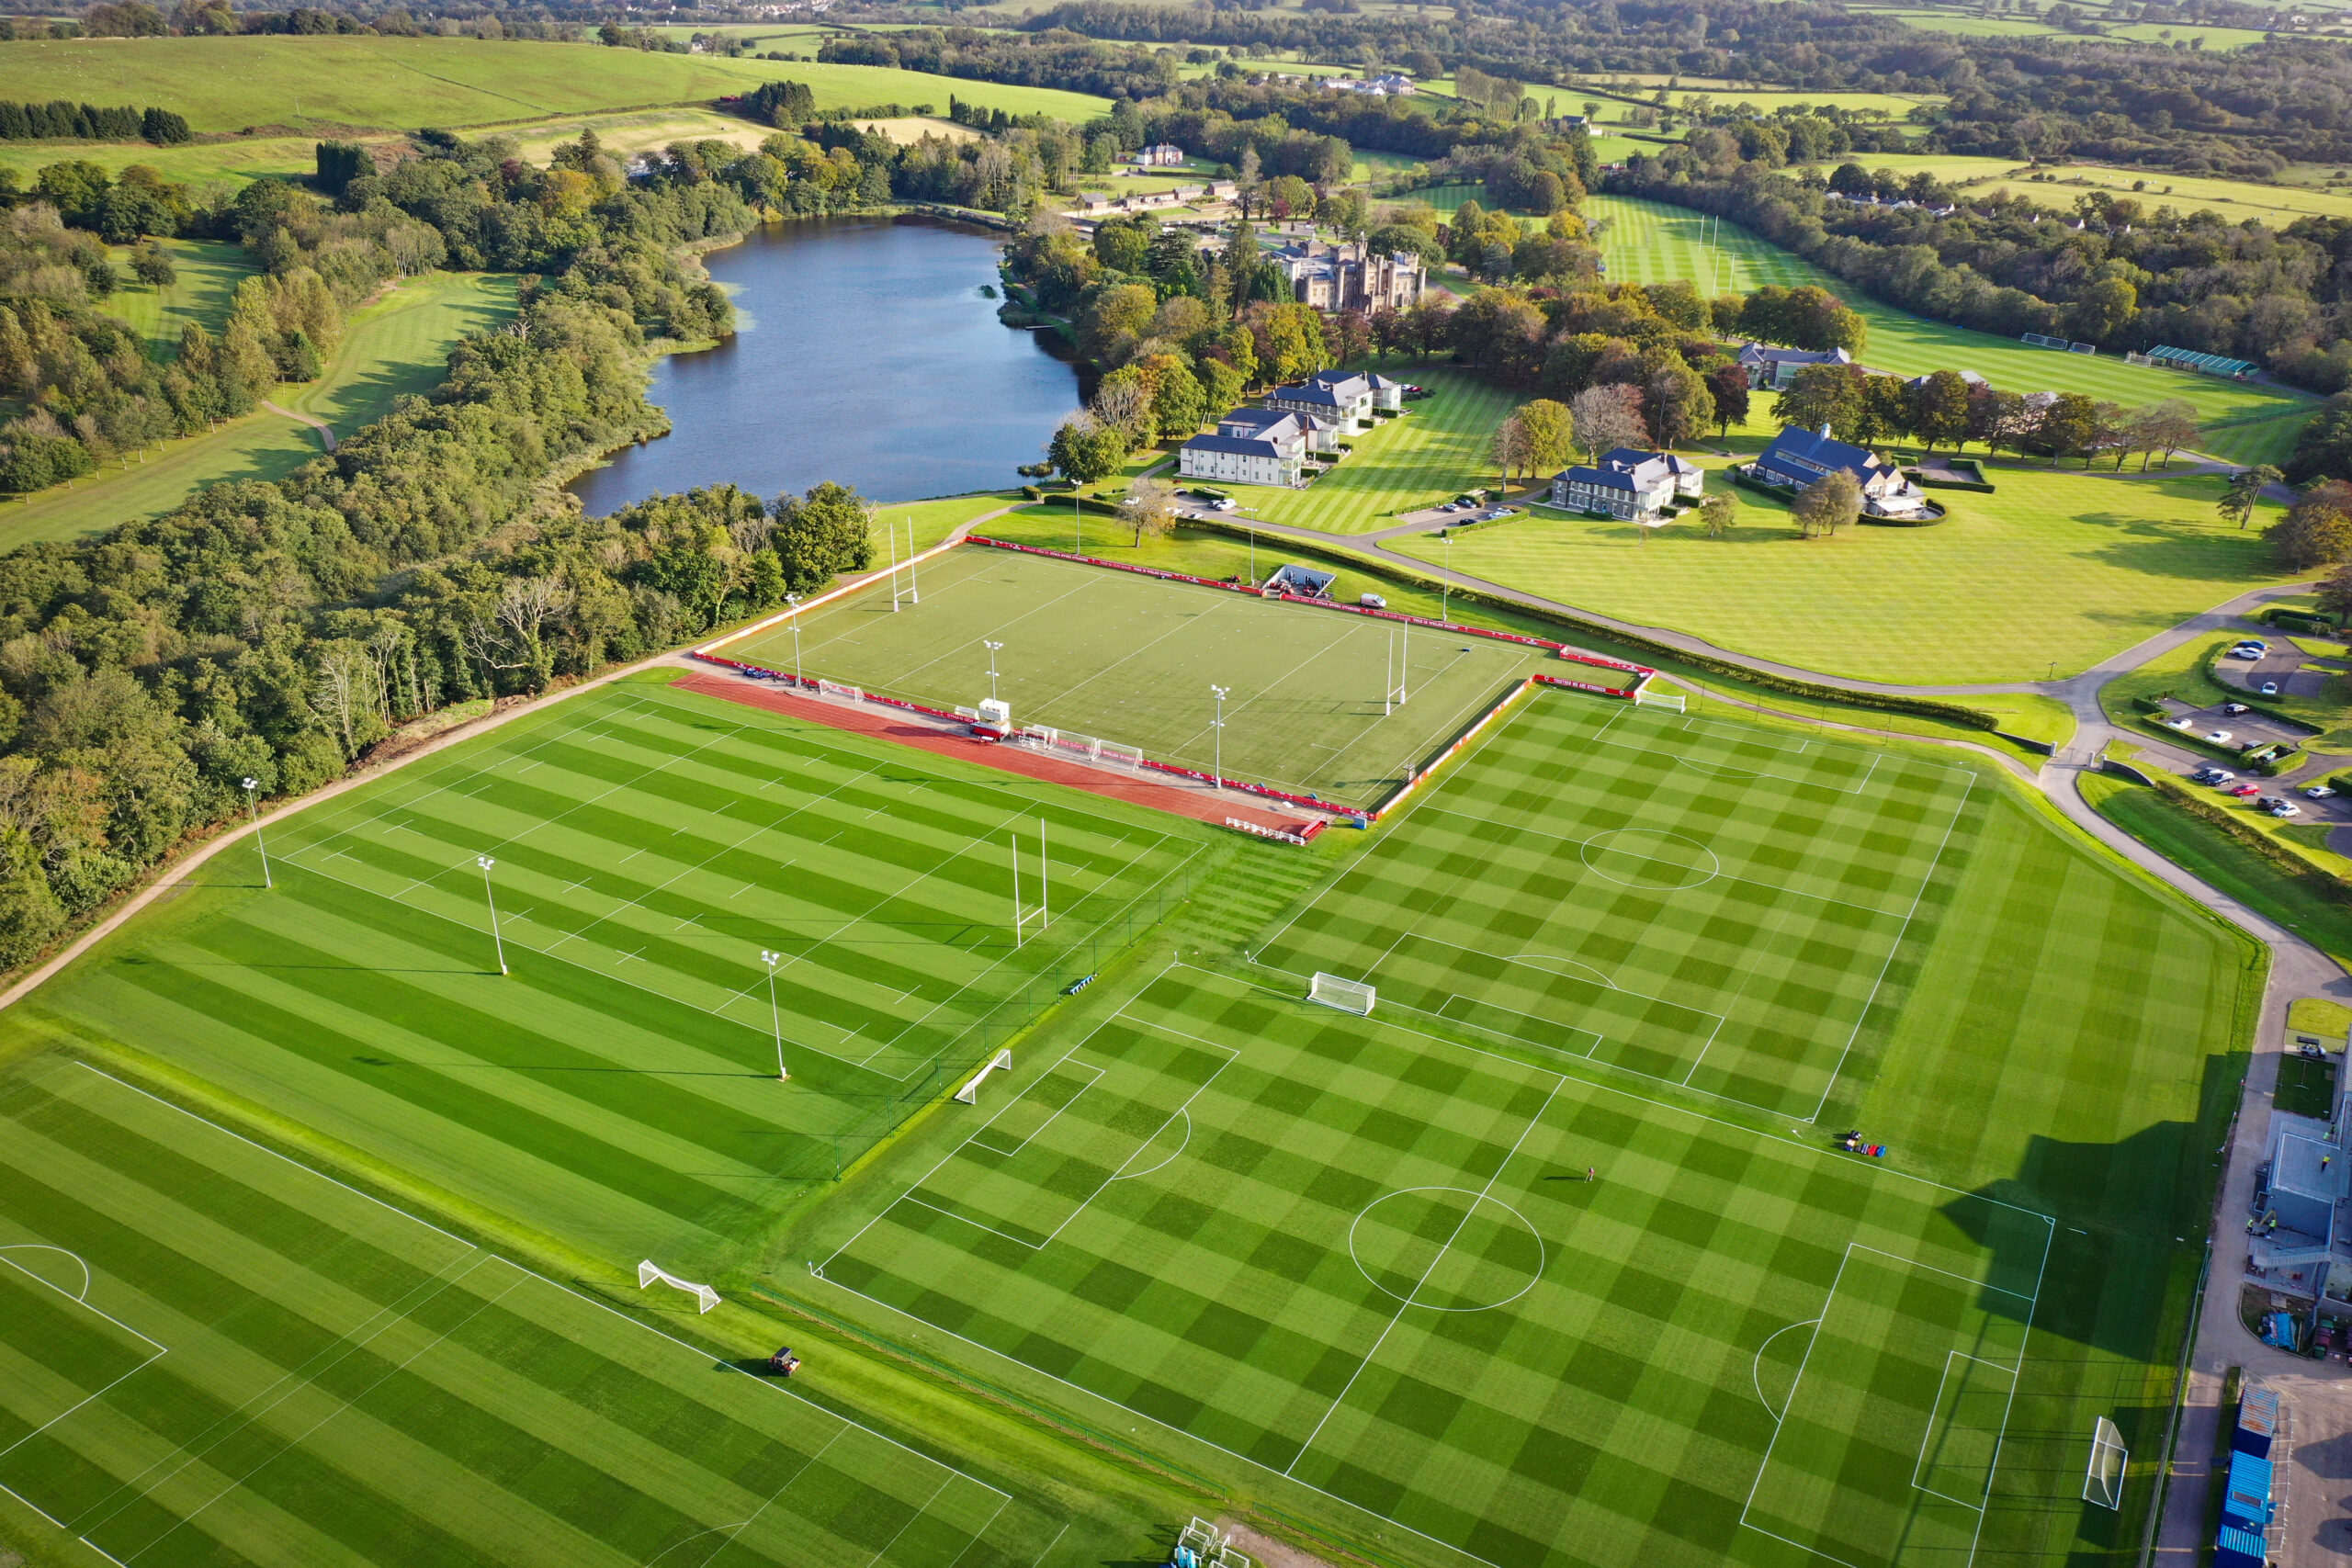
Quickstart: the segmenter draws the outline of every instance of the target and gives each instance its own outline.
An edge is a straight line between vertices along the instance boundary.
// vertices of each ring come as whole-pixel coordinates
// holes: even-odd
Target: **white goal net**
[[[1374,987],[1317,971],[1311,978],[1309,1000],[1361,1015],[1369,1015],[1374,1010],[1376,995]]]
[[[2117,1427],[2107,1417],[2097,1417],[2082,1498],[2112,1510],[2119,1509],[2129,1456]]]
[[[698,1313],[706,1314],[718,1304],[721,1299],[716,1291],[707,1285],[686,1280],[670,1274],[649,1260],[640,1262],[639,1269],[639,1288],[643,1289],[659,1282],[693,1294],[698,1299]]]
[[[1637,705],[1657,705],[1668,708],[1679,713],[1687,711],[1687,698],[1682,694],[1651,691],[1645,686],[1635,688],[1634,700]]]
[[[1010,1049],[1001,1049],[992,1060],[966,1083],[953,1097],[959,1103],[977,1104],[979,1087],[989,1075],[999,1069],[1010,1069],[1013,1061]]]
[[[824,694],[851,701],[862,701],[865,694],[858,687],[820,678],[817,682],[820,692]]]

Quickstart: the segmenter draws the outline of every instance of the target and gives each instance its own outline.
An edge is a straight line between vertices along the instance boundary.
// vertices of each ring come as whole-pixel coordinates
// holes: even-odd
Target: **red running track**
[[[1036,755],[1020,748],[982,743],[935,726],[860,707],[807,698],[759,682],[690,672],[673,683],[680,689],[892,741],[927,751],[1222,826],[1229,817],[1283,832],[1303,833],[1314,818],[1282,814],[1211,796],[1205,790],[1124,778],[1104,770]]]

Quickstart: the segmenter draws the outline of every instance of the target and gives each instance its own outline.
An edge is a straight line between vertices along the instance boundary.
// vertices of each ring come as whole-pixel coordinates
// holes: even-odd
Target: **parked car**
[[[2301,808],[2290,800],[2280,799],[2269,808],[2270,814],[2277,818],[2285,818],[2301,815]]]
[[[2260,688],[2261,694],[2267,695],[2278,695],[2279,688],[2276,682],[2265,682]]]
[[[2248,705],[2239,703],[2224,704],[2222,709],[2222,714],[2229,716],[2234,716],[2250,711]]]
[[[1238,510],[1238,502],[1232,498],[1227,497],[1217,499],[1210,503],[1211,509],[1221,513]]]
[[[2252,656],[2257,657],[2268,650],[2268,646],[2265,640],[2258,637],[2247,637],[2242,639],[2232,648],[2233,653],[2247,649],[2253,650]]]
[[[2258,796],[2260,793],[2260,786],[2251,784],[2244,784],[2224,792],[2233,797],[2241,799],[2247,799]]]
[[[2218,789],[2234,784],[2236,775],[2230,771],[2220,769],[2212,769],[2208,782]]]
[[[2218,746],[2228,744],[2233,739],[2233,733],[2225,729],[2218,729],[2207,734],[2204,739],[2210,744]]]
[[[2324,799],[2334,797],[2337,792],[2331,786],[2324,784],[2316,784],[2305,788],[2303,793],[2307,797],[2314,799]]]
[[[1365,592],[1360,596],[1359,604],[1363,607],[1377,609],[1386,609],[1386,601],[1381,594],[1371,592]]]
[[[2196,727],[2196,720],[2188,716],[2166,720],[2167,727],[2182,732],[2192,731]]]

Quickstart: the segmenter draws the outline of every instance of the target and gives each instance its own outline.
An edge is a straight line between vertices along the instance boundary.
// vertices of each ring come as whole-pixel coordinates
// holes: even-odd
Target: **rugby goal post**
[[[1012,1052],[1007,1048],[999,1051],[994,1057],[956,1091],[953,1098],[958,1102],[977,1105],[979,1086],[993,1072],[1000,1069],[1009,1070],[1012,1064]]]
[[[698,1314],[706,1314],[720,1303],[721,1299],[716,1291],[707,1285],[686,1280],[667,1272],[650,1261],[640,1261],[638,1272],[640,1290],[658,1282],[692,1293],[698,1299]]]
[[[2099,1416],[2096,1421],[2082,1499],[2113,1510],[2120,1510],[2125,1473],[2130,1457],[2118,1428],[2107,1417]]]
[[[1316,972],[1310,982],[1309,1000],[1360,1015],[1368,1015],[1373,1012],[1376,998],[1375,988],[1371,985],[1350,980],[1323,972]]]

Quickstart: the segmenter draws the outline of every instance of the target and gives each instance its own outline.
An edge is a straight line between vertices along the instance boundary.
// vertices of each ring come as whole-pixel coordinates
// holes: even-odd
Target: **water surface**
[[[762,227],[741,243],[706,255],[711,276],[732,288],[742,330],[712,351],[669,355],[657,363],[649,397],[671,414],[673,434],[623,452],[570,486],[598,516],[655,493],[729,481],[767,497],[833,479],[877,501],[901,501],[1019,484],[1018,465],[1040,460],[1056,423],[1080,402],[1079,377],[1033,333],[1004,327],[978,287],[995,283],[999,234],[980,228],[919,218],[815,218]]]

